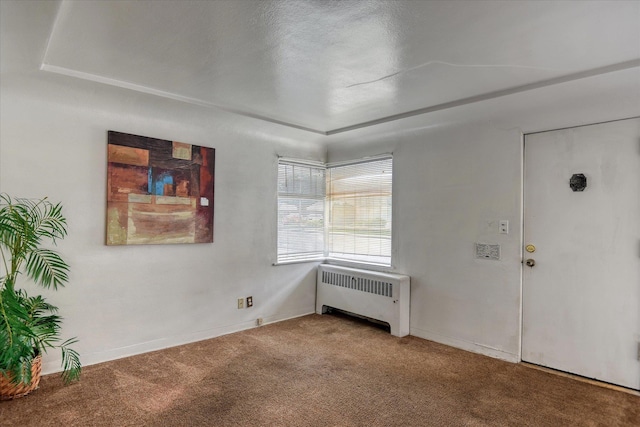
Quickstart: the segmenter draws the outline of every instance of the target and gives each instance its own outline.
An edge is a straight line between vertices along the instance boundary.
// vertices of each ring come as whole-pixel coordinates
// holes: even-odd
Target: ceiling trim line
[[[185,96],[137,84],[53,65],[42,63],[40,69],[44,71],[95,82],[161,97],[207,108],[214,109],[287,127],[326,136],[342,133],[425,114],[435,112],[510,95],[605,74],[640,67],[640,58],[623,62],[574,73],[546,80],[473,96],[388,116],[326,131],[316,129],[233,108],[223,106],[195,98]]]
[[[524,136],[540,134],[541,133],[546,133],[579,128],[585,127],[605,124],[618,122],[627,120],[631,120],[640,119],[640,114],[635,116],[627,117],[596,122],[592,122],[570,126],[545,130],[532,131],[528,132],[523,132]]]
[[[519,93],[550,86],[619,71],[640,67],[640,59],[632,60],[592,69],[562,76],[533,83],[464,98],[435,105],[388,116],[348,126],[327,131],[325,135],[333,135],[372,126],[415,116],[444,110]]]
[[[41,64],[45,63],[54,35],[58,26],[63,9],[69,3],[65,0],[62,0],[58,6],[55,15],[47,40],[46,45],[42,59]]]
[[[40,67],[40,70],[108,85],[135,91],[178,101],[208,108],[215,109],[271,123],[326,136],[327,132],[284,121],[234,108],[226,107],[199,99],[185,96],[137,84],[93,74],[58,66],[42,63]]]

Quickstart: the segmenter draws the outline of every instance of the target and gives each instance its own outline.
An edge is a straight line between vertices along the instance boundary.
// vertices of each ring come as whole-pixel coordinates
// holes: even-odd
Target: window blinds
[[[283,262],[322,259],[324,255],[324,241],[325,187],[326,183],[324,167],[281,161],[278,167],[278,214],[277,237],[277,262]]]
[[[327,168],[328,233],[327,249],[329,258],[387,265],[391,264],[392,184],[392,158],[383,159]]]

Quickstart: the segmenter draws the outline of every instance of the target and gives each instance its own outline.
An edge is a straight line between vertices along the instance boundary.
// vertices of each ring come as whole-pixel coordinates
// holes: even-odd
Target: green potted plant
[[[42,296],[28,296],[25,290],[16,287],[17,279],[22,276],[45,288],[58,289],[68,281],[69,266],[56,251],[42,246],[46,243],[54,244],[67,235],[67,227],[61,204],[53,204],[45,198],[37,200],[18,198],[14,199],[3,193],[0,198],[0,399],[9,399],[23,396],[37,388],[40,379],[41,357],[48,349],[59,348],[62,352],[62,378],[67,383],[79,379],[81,367],[78,353],[69,347],[78,340],[72,338],[62,342],[60,335],[62,318],[56,314],[58,308],[47,303]]]

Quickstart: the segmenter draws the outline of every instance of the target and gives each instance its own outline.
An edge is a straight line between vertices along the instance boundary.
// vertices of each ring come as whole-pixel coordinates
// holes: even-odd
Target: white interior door
[[[523,327],[522,360],[635,389],[640,388],[640,118],[607,123],[529,135],[525,137],[525,178],[524,258],[535,261],[535,266],[523,266]],[[569,181],[575,173],[576,190],[580,187],[580,173],[587,179],[584,191],[573,191]]]

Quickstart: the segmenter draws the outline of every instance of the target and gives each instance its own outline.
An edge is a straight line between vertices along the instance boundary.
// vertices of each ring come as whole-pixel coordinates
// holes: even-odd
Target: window
[[[328,167],[327,172],[328,232],[327,253],[328,258],[387,265],[391,264],[392,187],[392,186],[392,158],[381,159],[342,166]]]
[[[324,166],[280,160],[278,172],[278,238],[277,259],[279,263],[298,261],[330,259],[386,265],[391,265],[392,183],[392,158],[386,157],[354,163]]]
[[[278,165],[278,203],[277,258],[278,262],[284,262],[322,259],[324,255],[325,167],[321,166],[282,161]]]

